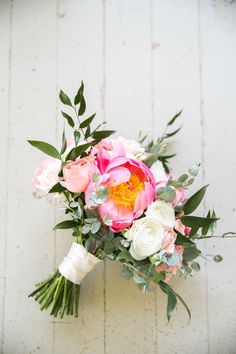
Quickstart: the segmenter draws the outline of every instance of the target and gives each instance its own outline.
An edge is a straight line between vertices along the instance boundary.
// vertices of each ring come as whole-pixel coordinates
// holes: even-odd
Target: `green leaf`
[[[81,121],[80,127],[81,129],[85,128],[90,125],[94,118],[96,114],[96,113],[94,114],[88,118],[83,121],[82,123]]]
[[[188,175],[186,174],[181,175],[178,179],[178,181],[182,183],[186,181],[188,179]]]
[[[143,277],[139,275],[135,275],[133,278],[133,281],[134,279],[135,283],[140,284],[146,283],[146,281]]]
[[[176,230],[175,231],[177,234],[177,236],[175,244],[177,245],[181,245],[186,246],[195,245],[195,243],[185,236],[180,233]]]
[[[61,160],[61,156],[58,150],[53,146],[52,145],[42,141],[38,141],[28,140],[28,141],[32,146],[37,148],[41,151],[50,156],[57,159]]]
[[[63,116],[67,121],[70,127],[71,125],[72,129],[75,125],[72,117],[70,116],[66,113],[62,111],[61,112]]]
[[[49,191],[48,193],[60,193],[66,190],[65,186],[64,188],[60,183],[58,183],[52,187]]]
[[[85,152],[91,145],[91,143],[84,143],[86,144],[79,145],[71,150],[68,155],[67,154],[66,160],[74,160]]]
[[[116,259],[117,261],[122,260],[126,260],[124,261],[134,263],[134,261],[128,250],[125,250],[121,251],[116,257]]]
[[[74,133],[74,137],[75,143],[77,146],[80,140],[81,135],[80,131],[75,130]]]
[[[188,262],[191,261],[196,258],[201,254],[201,251],[198,249],[197,249],[196,245],[192,245],[192,246],[187,247],[184,249],[183,260],[184,262]]]
[[[170,186],[165,186],[167,187],[162,187],[157,190],[157,194],[158,198],[167,202],[171,202],[175,199],[176,193],[174,189]]]
[[[188,169],[189,174],[193,176],[194,177],[196,177],[198,175],[198,171],[200,164],[196,164],[194,165]]]
[[[62,155],[65,151],[67,147],[67,141],[65,135],[65,129],[63,130],[62,139],[62,144],[61,153]]]
[[[220,255],[215,255],[213,258],[214,261],[217,262],[217,263],[222,261],[223,259],[224,258]]]
[[[164,137],[164,139],[171,137],[175,135],[182,129],[182,124],[179,128],[174,131],[170,133],[166,133]]]
[[[92,234],[96,234],[99,230],[101,226],[100,220],[99,222],[98,220],[96,221],[93,223],[92,222],[91,228],[91,232]]]
[[[62,222],[61,222],[54,226],[53,230],[60,229],[70,229],[75,227],[79,225],[78,224],[76,221],[72,220],[67,220]]]
[[[195,262],[192,262],[191,267],[193,270],[198,272],[199,270],[200,272],[200,267],[199,263]]]
[[[184,210],[185,215],[191,214],[194,210],[196,210],[199,205],[201,202],[204,196],[209,185],[206,185],[199,190],[186,201],[183,207],[183,212]]]
[[[181,115],[182,111],[181,109],[180,111],[176,113],[172,119],[167,123],[167,126],[169,126],[173,124],[177,118]]]
[[[61,90],[59,94],[59,97],[62,103],[66,105],[72,106],[71,102],[68,96]]]
[[[220,219],[218,218],[207,218],[191,216],[184,216],[180,218],[182,222],[185,226],[194,227],[199,227],[197,228],[203,227],[207,225],[210,225]]]
[[[99,131],[93,132],[92,137],[96,140],[100,140],[106,138],[115,133],[115,131],[113,130],[102,130],[104,131]]]
[[[175,294],[171,287],[169,285],[162,281],[160,281],[159,284],[160,288],[163,292],[167,294],[168,298],[167,307],[167,318],[169,322],[170,320],[170,319],[174,309],[175,309],[177,303],[177,299]]]
[[[188,307],[185,302],[180,295],[175,292],[168,284],[162,281],[159,284],[160,287],[162,291],[166,293],[168,296],[167,315],[168,320],[169,322],[172,313],[176,305],[176,299],[173,298],[175,297],[179,298],[178,299],[182,304],[185,308],[187,312],[189,317],[189,322],[191,318],[191,313]],[[169,295],[172,294],[173,296]]]
[[[76,105],[81,102],[81,98],[83,97],[84,85],[82,80],[81,85],[74,99],[74,104]]]
[[[209,230],[210,225],[207,225],[203,227],[202,230],[202,235],[207,235],[207,234]],[[206,218],[210,218],[211,216],[211,211],[209,210],[207,214]]]
[[[80,107],[78,113],[79,116],[83,115],[86,109],[86,103],[84,98],[82,95],[80,103]]]

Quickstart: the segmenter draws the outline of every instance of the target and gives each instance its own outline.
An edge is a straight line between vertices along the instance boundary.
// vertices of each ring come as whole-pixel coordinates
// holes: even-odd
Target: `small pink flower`
[[[180,219],[177,219],[175,223],[175,229],[183,235],[189,235],[189,234],[191,230],[191,228],[190,227],[186,227],[181,221]]]
[[[95,158],[91,156],[88,156],[81,159],[77,159],[76,161],[72,161],[67,164],[63,169],[63,178],[64,180],[60,182],[62,186],[63,186],[70,191],[74,193],[80,193],[85,191],[90,181],[92,174],[96,172],[97,167],[96,165]]]
[[[154,178],[149,168],[144,164],[136,160],[119,157],[113,159],[109,162],[104,163],[104,155],[102,151],[102,154],[98,154],[97,162],[100,167],[101,176],[98,183],[91,181],[86,191],[86,202],[89,208],[95,208],[91,200],[91,193],[99,186],[107,187],[108,195],[107,199],[97,206],[101,219],[108,218],[111,224],[110,229],[114,232],[119,232],[133,223],[134,219],[139,218],[155,198],[155,183]]]
[[[176,234],[172,228],[170,227],[166,227],[164,231],[164,238],[162,244],[162,249],[166,251],[166,253],[170,253],[170,254],[174,252],[175,248]]]
[[[173,275],[176,275],[179,268],[181,267],[183,258],[183,254],[184,250],[183,246],[177,245],[179,246],[175,246],[174,250],[174,254],[175,253],[179,254],[180,258],[179,263],[175,266],[171,266],[167,264],[162,263],[161,265],[157,266],[156,270],[159,274],[159,272],[163,272],[165,273],[165,277],[164,281],[167,283],[169,282]]]
[[[61,162],[57,159],[50,157],[48,157],[42,161],[36,170],[33,178],[32,183],[34,187],[47,193],[48,193],[51,188],[60,181],[58,175],[60,171],[61,166]]]

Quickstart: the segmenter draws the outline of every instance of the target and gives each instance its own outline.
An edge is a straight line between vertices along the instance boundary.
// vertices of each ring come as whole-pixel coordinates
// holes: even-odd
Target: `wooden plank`
[[[10,2],[6,1],[1,4],[0,19],[0,48],[1,56],[0,75],[1,79],[0,84],[0,105],[2,109],[2,117],[0,121],[0,148],[1,152],[0,163],[2,167],[2,172],[0,175],[0,182],[2,190],[2,193],[0,201],[0,231],[1,235],[0,240],[0,315],[1,319],[0,322],[0,351],[2,354],[4,343],[5,333],[5,304],[6,294],[5,290],[6,284],[6,266],[7,268],[6,258],[7,240],[6,235],[7,227],[6,223],[7,207],[7,193],[8,163],[9,150],[8,147],[10,121],[9,120],[9,93],[10,87],[9,78],[10,66],[9,68],[10,50],[11,28],[11,9]]]
[[[105,119],[108,123],[106,127],[117,130],[117,135],[122,135],[127,138],[137,139],[139,130],[151,131],[151,108],[150,33],[150,7],[147,1],[110,1],[105,4],[105,74],[106,81],[105,92],[105,108],[106,112]],[[107,261],[105,290],[106,340],[105,353],[156,353],[156,327],[155,294],[151,293],[144,294],[140,292],[132,281],[128,281],[120,276],[121,266]]]
[[[200,1],[200,24],[202,47],[202,71],[204,138],[205,152],[204,150],[205,174],[206,181],[211,181],[206,207],[210,208],[213,203],[216,211],[222,218],[219,223],[218,234],[236,229],[235,218],[235,199],[236,189],[234,181],[236,177],[236,152],[234,147],[235,139],[235,127],[236,104],[235,100],[236,60],[235,44],[236,34],[236,8],[235,3],[217,1],[213,2]],[[236,346],[236,331],[235,327],[236,311],[235,286],[236,288],[235,274],[236,268],[234,260],[235,256],[235,239],[223,240],[216,240],[207,242],[207,250],[209,254],[221,254],[225,260],[220,264],[208,263],[207,269],[208,279],[207,283],[208,297],[209,329],[209,353],[234,353]]]
[[[85,118],[97,111],[96,123],[102,122],[102,94],[103,72],[103,27],[102,0],[91,1],[59,1],[57,12],[57,26],[58,30],[57,49],[57,86],[73,97],[77,91],[82,80],[84,80],[85,88],[85,97],[87,100],[87,113]],[[81,290],[80,305],[80,315],[78,319],[66,317],[63,321],[55,320],[55,353],[60,354],[64,354],[65,352],[89,354],[95,353],[100,354],[104,353],[104,265],[100,264],[86,278],[83,282]],[[56,236],[56,264],[60,263],[68,248],[72,240],[71,233],[67,232],[59,231]],[[60,117],[59,111],[63,106],[58,103],[58,142],[62,141],[60,135],[63,118]],[[62,213],[57,215],[58,222],[63,217]],[[67,133],[68,137],[72,134],[68,129]],[[64,106],[63,108],[69,112]]]
[[[168,119],[183,107],[184,111],[176,127],[183,123],[183,129],[172,141],[170,145],[171,150],[179,154],[172,160],[173,172],[176,176],[184,173],[192,164],[201,160],[201,132],[199,62],[198,13],[198,1],[164,1],[154,1],[153,6],[152,50],[153,82],[153,101],[154,135],[160,135]],[[180,353],[207,353],[207,304],[205,283],[206,275],[203,262],[201,272],[192,279],[188,279],[185,283],[184,279],[174,279],[170,283],[185,300],[192,311],[192,320],[187,326],[187,315],[180,303],[170,322],[167,326],[166,313],[166,296],[159,291],[157,296],[158,318],[158,353],[167,353],[171,352]],[[201,185],[202,181],[200,175],[191,190],[196,189]]]
[[[55,2],[14,1],[13,8],[11,49],[12,53],[11,66],[10,119],[11,123],[10,130],[7,185],[8,192],[7,207],[7,254],[5,316],[5,322],[4,353],[27,353],[31,352],[46,353],[53,352],[53,324],[47,313],[40,313],[38,305],[32,300],[27,298],[27,294],[31,291],[35,282],[47,276],[53,266],[53,240],[51,232],[54,218],[54,212],[52,206],[44,200],[35,200],[32,196],[31,178],[35,168],[42,157],[41,153],[37,152],[27,144],[26,139],[40,139],[53,142],[55,138],[55,43]]]

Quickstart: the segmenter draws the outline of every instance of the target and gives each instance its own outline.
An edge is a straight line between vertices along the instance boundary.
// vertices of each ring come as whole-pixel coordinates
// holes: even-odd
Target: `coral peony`
[[[109,220],[111,232],[119,232],[131,225],[135,219],[139,218],[155,198],[155,181],[151,171],[146,165],[139,161],[122,157],[115,158],[108,163],[105,169],[103,169],[105,165],[101,159],[103,160],[103,156],[99,155],[98,158],[98,166],[102,166],[101,175],[98,182],[91,181],[86,191],[86,202],[89,208],[95,207],[91,196],[96,188],[105,187],[108,193],[107,198],[98,206],[100,218]]]

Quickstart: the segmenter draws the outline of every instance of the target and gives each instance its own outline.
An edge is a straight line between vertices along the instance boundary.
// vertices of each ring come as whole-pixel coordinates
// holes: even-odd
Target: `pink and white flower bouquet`
[[[53,229],[72,229],[73,242],[69,251],[56,270],[45,280],[36,285],[36,290],[29,295],[37,300],[42,310],[50,308],[53,316],[62,318],[65,314],[78,316],[80,286],[83,279],[97,264],[105,259],[112,261],[118,261],[123,265],[122,274],[125,278],[133,280],[142,291],[151,291],[156,284],[168,296],[167,315],[169,320],[178,300],[184,305],[190,318],[190,311],[182,298],[174,291],[169,282],[174,275],[178,274],[186,277],[199,270],[200,266],[196,259],[202,254],[196,244],[199,239],[215,237],[215,226],[218,219],[213,211],[209,211],[205,217],[193,216],[205,194],[207,186],[203,187],[192,195],[187,197],[186,191],[193,182],[198,172],[198,165],[194,165],[184,174],[177,178],[169,171],[168,160],[174,155],[166,155],[167,139],[177,133],[179,129],[169,132],[181,112],[178,113],[168,122],[166,132],[155,141],[150,141],[145,145],[146,137],[140,137],[139,142],[122,137],[110,138],[114,131],[110,130],[100,130],[101,124],[92,129],[95,114],[88,118],[81,120],[86,108],[83,82],[73,101],[61,90],[59,97],[62,103],[74,112],[75,118],[64,112],[62,114],[68,124],[73,130],[73,140],[67,140],[64,131],[62,135],[62,145],[60,151],[50,144],[40,141],[28,141],[32,145],[48,155],[37,168],[33,180],[34,187],[48,194],[55,193],[61,197],[67,219],[56,225]],[[213,257],[215,261],[221,261],[221,256],[217,255]],[[233,236],[232,232],[221,236]]]

